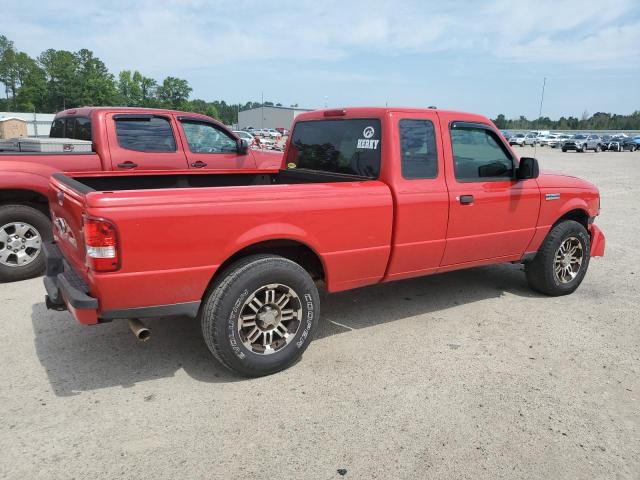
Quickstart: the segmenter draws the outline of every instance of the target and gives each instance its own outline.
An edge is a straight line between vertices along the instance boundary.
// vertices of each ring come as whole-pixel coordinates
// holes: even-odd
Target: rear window
[[[377,178],[380,172],[381,146],[380,120],[376,119],[345,119],[341,120],[329,120],[307,121],[297,123],[293,131],[287,159],[287,168],[298,168],[333,173],[346,174],[372,178]]]
[[[92,140],[91,129],[91,122],[89,118],[83,117],[65,117],[54,120],[51,127],[49,137],[52,138],[65,138],[90,141]]]
[[[130,150],[145,152],[172,152],[176,151],[176,144],[170,122],[165,117],[122,116],[115,119],[116,129],[118,142],[121,147]]]

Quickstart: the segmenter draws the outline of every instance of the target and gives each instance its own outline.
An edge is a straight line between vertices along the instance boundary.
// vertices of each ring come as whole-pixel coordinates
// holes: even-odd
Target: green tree
[[[85,49],[81,49],[75,55],[77,59],[77,69],[75,82],[78,96],[74,100],[75,106],[83,106],[108,105],[116,103],[117,95],[116,85],[113,76],[108,70],[105,64],[89,50]]]
[[[47,98],[46,103],[49,111],[55,111],[67,108],[79,106],[77,102],[79,95],[77,76],[78,66],[78,58],[71,52],[62,50],[48,49],[39,56],[38,60],[45,73],[45,77],[47,84]]]
[[[163,83],[156,89],[156,94],[161,103],[172,108],[177,108],[182,104],[188,100],[192,89],[186,80],[170,76],[164,79]]]

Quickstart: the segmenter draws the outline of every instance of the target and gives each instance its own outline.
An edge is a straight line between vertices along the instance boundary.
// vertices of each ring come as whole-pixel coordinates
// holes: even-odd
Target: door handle
[[[138,164],[135,163],[130,161],[128,161],[121,163],[117,164],[117,167],[120,168],[126,169],[130,169],[138,167]]]
[[[191,164],[191,166],[195,168],[202,168],[207,166],[207,163],[203,162],[199,160]]]
[[[459,198],[460,203],[464,205],[472,204],[474,199],[473,195],[461,195]]]

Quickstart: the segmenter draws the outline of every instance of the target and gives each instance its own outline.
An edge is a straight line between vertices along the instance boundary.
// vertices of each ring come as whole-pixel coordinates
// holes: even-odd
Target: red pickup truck
[[[540,173],[535,158],[518,158],[489,119],[478,115],[431,109],[351,108],[305,113],[296,118],[286,149],[283,168],[277,173],[259,170],[242,172],[116,173],[53,175],[51,187],[55,243],[47,244],[46,304],[51,309],[69,309],[79,322],[90,325],[117,319],[136,319],[132,326],[140,328],[139,318],[178,315],[199,316],[205,341],[216,358],[233,371],[251,376],[268,374],[287,367],[300,356],[311,340],[320,312],[318,285],[335,292],[389,281],[502,262],[523,262],[531,288],[549,295],[571,294],[584,279],[591,257],[604,255],[605,238],[593,221],[601,209],[598,188],[578,178],[555,173]]]
[[[44,259],[41,253],[41,244],[52,239],[47,198],[50,174],[59,171],[120,171],[184,169],[250,169],[261,168],[277,170],[281,165],[282,153],[248,150],[240,142],[236,135],[222,124],[204,115],[168,110],[112,107],[86,107],[60,112],[53,121],[50,137],[92,141],[92,153],[73,153],[71,142],[65,153],[0,152],[0,282],[20,280],[41,273],[44,269]]]

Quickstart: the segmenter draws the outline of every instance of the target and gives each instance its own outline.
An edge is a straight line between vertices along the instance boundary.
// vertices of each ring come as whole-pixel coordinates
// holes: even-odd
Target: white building
[[[8,117],[18,118],[27,122],[27,133],[29,137],[48,137],[49,135],[51,124],[56,114],[35,113],[13,112],[0,112],[0,119]]]
[[[293,120],[298,114],[312,110],[294,107],[269,106],[265,106],[238,112],[239,129],[243,129],[248,127],[252,127],[256,129],[267,128],[281,128],[290,129]]]

